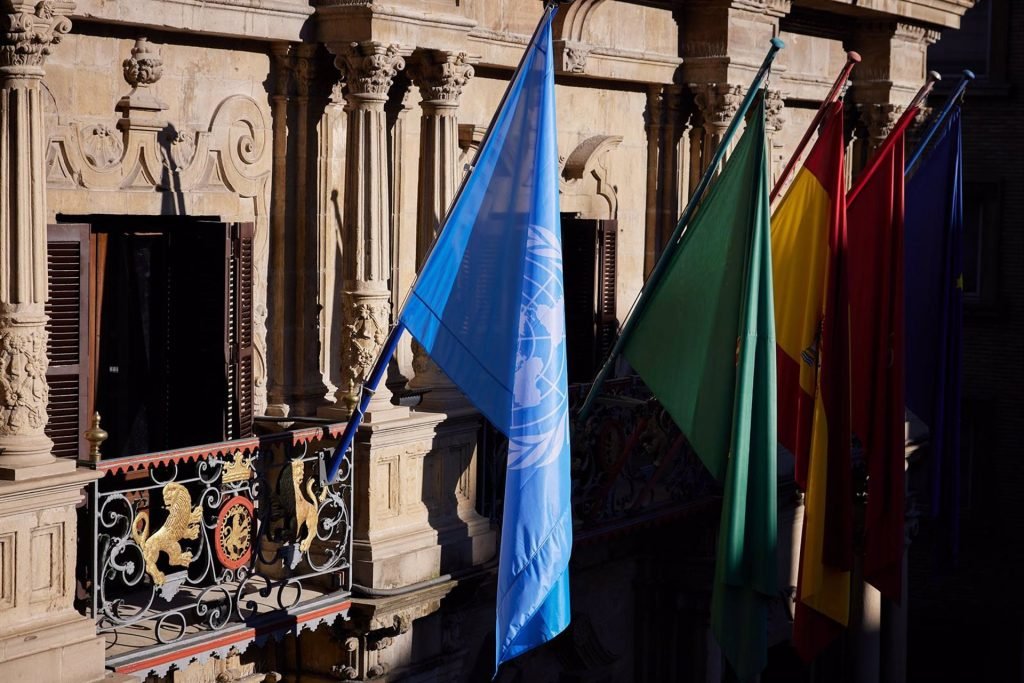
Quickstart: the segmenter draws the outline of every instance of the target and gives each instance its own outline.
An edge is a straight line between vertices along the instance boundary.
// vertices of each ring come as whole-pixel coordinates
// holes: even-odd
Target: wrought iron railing
[[[591,385],[571,385],[569,389],[572,426],[572,461],[573,513],[578,538],[615,528],[655,520],[714,503],[720,494],[720,487],[691,449],[686,439],[660,404],[636,376],[607,381],[585,424],[578,423],[574,415]],[[484,428],[481,450],[482,509],[496,520],[501,516],[507,441],[489,425]]]
[[[335,482],[324,486],[323,472],[336,447],[338,431],[332,426],[303,429],[197,447],[89,463],[102,474],[93,487],[82,521],[78,578],[83,592],[91,597],[83,607],[96,621],[97,631],[108,638],[107,665],[125,672],[156,670],[191,648],[198,652],[214,638],[221,647],[264,636],[278,624],[295,630],[303,611],[313,610],[323,618],[340,614],[351,585],[352,501],[352,468],[347,457]]]

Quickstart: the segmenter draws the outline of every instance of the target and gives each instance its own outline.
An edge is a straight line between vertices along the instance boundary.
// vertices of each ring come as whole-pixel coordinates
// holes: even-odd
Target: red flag
[[[904,393],[903,227],[904,209],[904,136],[916,112],[915,108],[905,113],[847,195],[852,427],[863,448],[868,477],[868,495],[865,524],[864,579],[888,598],[899,601],[901,596],[904,535],[905,462]]]

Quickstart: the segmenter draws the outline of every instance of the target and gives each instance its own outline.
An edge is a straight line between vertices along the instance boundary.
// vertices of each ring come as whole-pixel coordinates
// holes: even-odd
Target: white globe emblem
[[[514,378],[513,411],[510,432],[508,467],[514,469],[544,466],[554,461],[567,446],[568,432],[567,391],[565,372],[564,294],[562,280],[562,257],[559,238],[551,229],[531,224],[527,237],[523,295],[520,312],[518,345]]]

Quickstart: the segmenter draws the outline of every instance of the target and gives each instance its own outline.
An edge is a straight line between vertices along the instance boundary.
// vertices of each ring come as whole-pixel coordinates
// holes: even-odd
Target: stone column
[[[74,3],[47,0],[36,3],[0,1],[4,30],[0,35],[0,479],[21,479],[73,471],[74,462],[56,460],[51,454],[52,442],[44,433],[47,417],[48,388],[46,375],[48,365],[45,305],[47,290],[45,183],[45,132],[43,128],[41,93],[44,61],[50,50],[72,27],[67,15]]]
[[[462,89],[474,73],[470,58],[465,53],[440,50],[423,50],[415,53],[410,64],[413,79],[421,94],[420,156],[416,252],[417,268],[421,265],[455,197],[462,175],[458,166],[459,154],[457,112]],[[454,385],[430,359],[418,344],[413,344],[415,378],[409,383],[412,389],[429,389],[420,406],[426,409],[442,410],[466,406],[466,400]]]
[[[287,416],[291,410],[286,395],[289,372],[286,362],[285,350],[288,333],[286,320],[288,307],[286,292],[291,291],[287,285],[286,250],[287,164],[287,116],[290,84],[293,65],[289,43],[277,43],[272,46],[274,85],[270,96],[273,132],[273,160],[270,217],[270,251],[268,299],[269,309],[268,352],[268,415]]]
[[[652,85],[647,88],[647,105],[645,111],[645,130],[647,138],[647,184],[645,233],[644,274],[645,280],[655,266],[659,251],[659,241],[658,230],[659,226],[658,185],[662,122],[662,98],[660,86]]]
[[[336,63],[347,83],[346,111],[347,119],[346,164],[343,215],[343,263],[344,281],[342,295],[346,321],[343,327],[341,370],[335,405],[320,411],[326,416],[342,418],[349,415],[359,400],[362,384],[369,374],[390,329],[392,260],[390,247],[386,123],[384,107],[394,77],[405,65],[405,58],[412,50],[373,41],[351,44],[336,50]],[[367,413],[367,421],[402,417],[409,411],[391,406],[391,393],[382,380]]]

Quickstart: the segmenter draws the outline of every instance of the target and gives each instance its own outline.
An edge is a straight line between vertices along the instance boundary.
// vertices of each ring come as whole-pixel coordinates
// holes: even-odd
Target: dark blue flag
[[[412,291],[400,319],[441,369],[509,440],[509,446],[498,579],[496,665],[549,640],[562,631],[569,623],[568,565],[572,543],[572,529],[563,283],[558,200],[558,172],[551,31],[552,11],[547,11],[472,170]]]
[[[962,333],[962,266],[963,184],[960,106],[950,113],[940,138],[920,163],[906,185],[905,238],[906,404],[929,428],[931,512],[948,536],[951,556],[956,557],[959,534],[959,484],[961,351]]]

